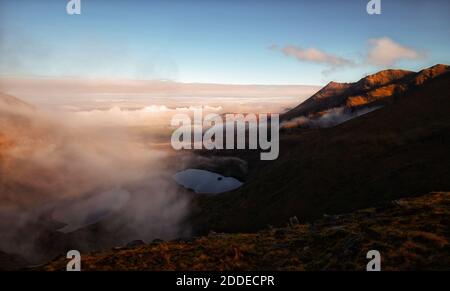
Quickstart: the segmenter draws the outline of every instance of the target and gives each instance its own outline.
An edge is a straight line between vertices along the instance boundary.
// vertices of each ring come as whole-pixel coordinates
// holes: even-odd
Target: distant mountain
[[[14,129],[21,124],[22,124],[25,118],[21,116],[19,117],[16,113],[22,110],[32,110],[35,108],[33,106],[26,103],[17,98],[0,92],[0,165],[1,166],[2,159],[3,153],[5,149],[10,147],[13,141],[10,139],[11,131],[11,125],[14,125]],[[2,169],[1,167],[0,167],[0,174]]]
[[[301,104],[283,115],[281,120],[287,120],[301,116],[313,117],[332,109],[340,107],[350,110],[357,110],[369,106],[374,106],[382,104],[388,101],[393,97],[420,86],[439,76],[450,72],[450,66],[439,64],[421,71],[417,73],[409,71],[399,70],[385,70],[366,77],[354,83],[341,83],[331,82]]]
[[[280,132],[280,157],[272,162],[260,161],[256,151],[215,151],[216,155],[235,156],[248,161],[250,171],[245,183],[239,190],[215,196],[201,196],[196,201],[197,208],[190,218],[197,233],[204,233],[210,230],[230,232],[259,230],[270,225],[282,225],[295,215],[302,221],[310,221],[323,215],[341,213],[372,206],[377,203],[403,197],[419,195],[434,191],[450,191],[450,75],[448,66],[439,65],[417,73],[402,71],[384,71],[351,84],[331,83],[308,100],[290,112],[290,116],[301,114],[313,114],[337,106],[359,106],[385,99],[381,108],[333,127]]]
[[[35,107],[15,97],[0,92],[0,174],[2,170],[1,166],[3,153],[4,153],[5,149],[9,148],[13,142],[10,136],[19,134],[18,129],[21,128],[28,127],[30,120],[22,113],[27,112],[35,111]]]
[[[0,93],[0,110],[5,109],[5,106],[12,107],[21,108],[25,108],[30,109],[34,108],[33,106],[17,98],[10,95],[5,94],[1,92]]]

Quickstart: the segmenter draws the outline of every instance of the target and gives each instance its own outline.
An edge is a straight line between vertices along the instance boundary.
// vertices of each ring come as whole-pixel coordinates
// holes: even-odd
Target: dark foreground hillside
[[[366,253],[370,250],[378,250],[382,257],[382,270],[448,270],[450,265],[450,230],[450,192],[429,194],[420,197],[399,200],[352,213],[341,215],[327,216],[311,224],[300,224],[278,229],[269,229],[251,234],[226,234],[212,233],[207,236],[195,238],[185,241],[156,242],[133,248],[118,248],[104,252],[82,255],[82,270],[89,270],[222,270],[365,270],[367,262]],[[38,269],[48,271],[65,270],[67,261],[64,255]]]

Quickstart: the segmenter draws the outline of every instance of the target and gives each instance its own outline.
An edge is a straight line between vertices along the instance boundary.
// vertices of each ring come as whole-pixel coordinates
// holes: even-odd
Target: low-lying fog
[[[121,237],[116,237],[118,244],[136,238],[131,235],[138,233],[140,239],[171,238],[188,234],[189,229],[178,226],[188,212],[188,198],[180,194],[179,187],[173,183],[169,152],[152,148],[125,127],[113,126],[98,122],[95,116],[80,119],[76,113],[51,112],[19,106],[1,104],[0,141],[0,249],[7,252],[33,255],[35,245],[41,237],[40,229],[31,226],[45,217],[67,224],[60,229],[65,232],[72,231],[110,215],[119,214],[127,230]]]
[[[203,107],[204,111],[217,113],[238,112],[279,112],[300,102],[299,97],[262,96],[258,99],[250,96],[236,97],[176,97],[172,96],[144,98],[131,94],[96,94],[97,98],[89,99],[85,92],[77,96],[84,96],[86,102],[81,103],[82,98],[65,98],[63,103],[54,96],[44,99],[41,91],[37,91],[37,102],[30,107],[21,103],[3,102],[0,94],[0,251],[21,254],[34,261],[45,258],[38,246],[48,242],[48,231],[70,233],[102,221],[102,227],[113,233],[112,244],[121,245],[135,239],[150,241],[156,238],[169,239],[189,235],[189,226],[182,223],[189,212],[189,197],[185,189],[176,184],[173,175],[189,167],[194,157],[188,153],[176,153],[170,149],[170,118],[175,113],[186,112],[195,107]],[[31,90],[14,95],[30,103],[33,99]],[[305,97],[313,93],[316,88],[312,88],[304,92]],[[48,90],[50,96],[56,91]]]
[[[206,169],[237,169],[234,173],[245,173],[247,163],[236,158],[200,157],[187,152],[174,152],[170,145],[170,137],[173,130],[170,126],[171,116],[181,112],[189,113],[195,108],[202,108],[204,113],[280,113],[299,104],[308,96],[313,94],[317,88],[292,87],[284,88],[286,96],[275,96],[272,87],[246,86],[225,90],[218,85],[210,86],[200,85],[194,86],[180,85],[172,92],[164,97],[162,93],[146,95],[141,92],[124,93],[122,87],[104,93],[90,92],[84,87],[58,99],[56,94],[61,94],[70,85],[63,83],[51,90],[38,89],[34,100],[31,87],[10,88],[19,100],[0,94],[0,251],[20,254],[35,263],[48,259],[46,250],[60,243],[54,233],[78,234],[70,237],[75,246],[118,246],[137,239],[150,241],[156,238],[167,239],[190,236],[190,228],[184,222],[190,210],[191,193],[220,193],[238,188],[243,184],[230,176],[195,168],[196,164],[207,165]],[[349,113],[337,108],[314,120],[301,117],[285,122],[282,127],[302,126],[329,127],[370,111]],[[88,233],[79,231],[99,222],[100,230]],[[200,97],[186,96],[188,88],[198,93]],[[293,92],[302,88],[300,96],[295,96]],[[244,90],[240,97],[233,96],[237,91]],[[184,96],[173,96],[174,92],[184,92]],[[6,83],[0,83],[0,91],[4,89]],[[38,83],[27,84],[38,87]],[[22,103],[20,99],[32,104]],[[43,92],[48,92],[47,98]]]

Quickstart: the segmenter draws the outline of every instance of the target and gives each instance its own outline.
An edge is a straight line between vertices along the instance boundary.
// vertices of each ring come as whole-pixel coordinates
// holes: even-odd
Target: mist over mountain
[[[229,150],[219,151],[199,151],[172,156],[170,152],[153,148],[148,141],[137,138],[133,131],[109,122],[111,116],[120,116],[125,119],[133,113],[128,111],[98,119],[102,114],[95,112],[81,118],[77,114],[44,111],[7,94],[0,94],[0,265],[12,269],[43,262],[66,250],[97,251],[124,245],[133,240],[173,239],[215,232],[242,232],[263,230],[269,226],[282,227],[294,216],[302,222],[313,222],[325,215],[333,215],[373,206],[400,198],[416,196],[438,191],[449,191],[450,139],[450,75],[448,66],[438,65],[418,73],[395,70],[383,71],[349,84],[330,83],[306,101],[282,116],[284,123],[280,137],[280,157],[273,162],[260,161],[258,152]],[[240,189],[217,195],[195,195],[175,184],[172,177],[175,172],[190,167],[212,171],[241,179],[244,183]]]
[[[31,262],[38,263],[70,247],[82,250],[89,250],[115,246],[137,239],[172,238],[189,234],[189,227],[180,225],[188,210],[188,196],[183,195],[172,179],[166,152],[152,148],[137,139],[132,138],[129,132],[122,128],[107,128],[97,125],[94,118],[81,124],[75,116],[61,112],[49,112],[38,109],[9,95],[0,94],[0,250],[10,254],[19,254]]]
[[[218,195],[193,195],[189,222],[193,229],[194,237],[165,241],[157,241],[139,246],[118,248],[103,252],[94,252],[85,257],[89,270],[343,270],[365,270],[367,249],[381,250],[383,255],[383,270],[448,270],[448,232],[450,157],[450,74],[447,66],[438,66],[423,71],[419,74],[402,71],[386,71],[369,76],[354,84],[330,84],[304,105],[300,105],[297,112],[308,112],[308,125],[282,129],[280,137],[281,150],[279,159],[269,162],[260,162],[252,151],[232,151],[197,152],[199,163],[203,159],[210,161],[225,159],[231,163],[223,167],[203,162],[202,168],[244,177],[244,185],[236,190]],[[348,116],[350,107],[348,90],[352,87],[357,92],[364,91],[365,100],[349,119],[337,122],[331,116],[338,118]],[[66,262],[63,258],[58,258],[37,269],[51,271],[64,269]],[[371,100],[371,93],[388,85],[393,90],[381,89],[385,94]],[[248,171],[239,170],[237,165],[248,161]],[[103,263],[112,257],[111,265]]]

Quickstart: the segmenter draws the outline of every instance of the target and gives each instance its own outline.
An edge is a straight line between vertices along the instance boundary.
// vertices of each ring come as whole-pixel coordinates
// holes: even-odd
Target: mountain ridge
[[[378,105],[390,101],[391,97],[394,97],[407,91],[423,85],[429,81],[441,75],[450,73],[450,66],[441,64],[436,65],[416,72],[394,69],[384,70],[367,76],[354,83],[346,83],[330,82],[311,97],[288,112],[282,114],[281,119],[285,121],[302,116],[309,117],[323,113],[334,108],[341,107],[352,110],[356,110],[365,107]]]
[[[0,92],[0,103],[3,103],[3,105],[10,106],[14,106],[22,108],[32,109],[36,108],[34,106],[27,103],[28,102],[23,101],[18,98],[11,95]]]

